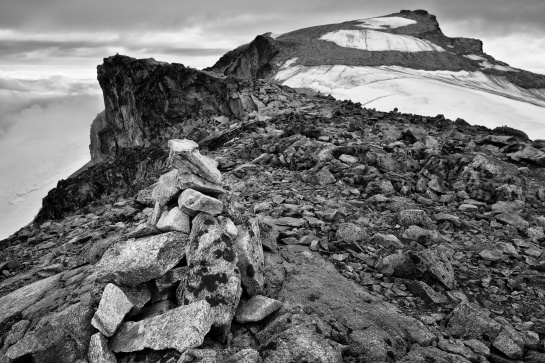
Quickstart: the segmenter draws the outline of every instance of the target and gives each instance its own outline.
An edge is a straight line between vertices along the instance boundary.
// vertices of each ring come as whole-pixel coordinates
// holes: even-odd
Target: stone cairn
[[[237,226],[227,217],[222,215],[223,203],[216,198],[226,192],[222,186],[222,177],[216,161],[201,154],[195,141],[185,140],[169,140],[171,171],[161,176],[152,192],[155,208],[148,222],[138,227],[127,241],[116,244],[106,252],[98,265],[102,281],[108,282],[103,291],[99,306],[92,320],[92,325],[100,331],[92,336],[88,356],[90,362],[116,362],[114,353],[139,351],[147,348],[155,350],[175,349],[182,353],[181,362],[189,362],[203,352],[194,349],[203,343],[204,337],[208,334],[223,342],[227,340],[233,318],[242,323],[260,321],[281,307],[281,302],[263,296],[264,282],[264,258],[258,222],[253,221]],[[250,348],[236,354],[246,362],[260,362],[259,354]],[[151,293],[142,286],[152,281],[157,288]],[[241,303],[243,288],[249,299]]]

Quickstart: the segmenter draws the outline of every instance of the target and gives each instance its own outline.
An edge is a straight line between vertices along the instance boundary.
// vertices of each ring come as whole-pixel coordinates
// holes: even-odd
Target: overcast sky
[[[403,9],[425,9],[436,15],[446,35],[479,38],[485,42],[485,51],[498,59],[520,68],[545,74],[545,0],[378,0],[277,0],[273,1],[241,0],[222,1],[136,0],[0,0],[0,78],[14,73],[31,75],[38,71],[69,76],[95,77],[95,65],[102,63],[102,58],[117,53],[181,63],[195,67],[209,66],[228,50],[252,40],[255,36],[269,31],[281,33],[304,27],[390,14]]]

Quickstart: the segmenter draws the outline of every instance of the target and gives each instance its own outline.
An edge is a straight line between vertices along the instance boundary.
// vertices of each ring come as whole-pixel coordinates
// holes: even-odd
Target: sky
[[[266,32],[282,33],[311,26],[373,17],[395,13],[402,9],[425,9],[436,15],[444,33],[451,37],[469,37],[483,40],[485,52],[515,67],[545,74],[545,0],[383,0],[274,0],[187,1],[171,0],[0,0],[0,156],[0,239],[30,221],[37,212],[42,198],[57,181],[68,176],[89,160],[88,144],[90,123],[104,107],[100,88],[96,79],[96,67],[106,57],[119,53],[138,58],[153,57],[158,60],[178,63],[197,68],[209,67],[226,52]]]

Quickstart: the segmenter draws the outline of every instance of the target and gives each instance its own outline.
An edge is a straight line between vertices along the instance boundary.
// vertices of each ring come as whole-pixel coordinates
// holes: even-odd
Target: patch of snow
[[[377,17],[379,18],[374,18],[358,20],[363,23],[357,26],[372,29],[392,29],[406,26],[417,23],[417,21],[400,17]]]
[[[476,61],[481,61],[486,59],[484,57],[472,54],[468,55],[465,55],[463,56],[471,60]]]
[[[282,68],[286,68],[295,63],[298,59],[297,56],[296,58],[292,58],[287,60],[281,67]]]
[[[405,35],[392,34],[378,31],[364,29],[366,30],[338,30],[327,33],[321,36],[320,39],[333,42],[342,47],[355,48],[370,51],[391,51],[412,52],[431,51],[444,52],[443,48],[428,41]]]
[[[275,39],[283,34],[272,33],[272,32],[268,35],[272,38]]]
[[[398,67],[356,67],[336,65],[334,66],[315,66],[311,67],[297,66],[282,70],[276,75],[275,79],[285,85],[295,88],[311,88],[324,94],[330,94],[338,99],[347,99],[362,103],[366,107],[388,112],[397,107],[400,112],[431,116],[442,114],[453,120],[461,118],[472,124],[478,124],[492,128],[505,125],[525,131],[532,139],[545,139],[545,97],[545,89],[527,90],[516,86],[500,77],[496,77],[477,72],[424,71]]]

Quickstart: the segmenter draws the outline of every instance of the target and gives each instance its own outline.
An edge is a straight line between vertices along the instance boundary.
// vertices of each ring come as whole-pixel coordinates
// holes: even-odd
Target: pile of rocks
[[[92,337],[89,352],[89,362],[101,362],[104,356],[113,361],[112,353],[131,352],[149,348],[156,350],[174,349],[183,354],[180,362],[190,361],[193,354],[190,349],[200,346],[209,332],[220,341],[226,342],[234,316],[241,323],[260,321],[281,307],[279,301],[262,296],[264,281],[264,258],[257,222],[236,227],[231,219],[221,215],[224,203],[215,198],[225,192],[217,162],[201,154],[195,141],[185,140],[169,140],[170,155],[168,160],[174,169],[160,177],[152,193],[155,206],[149,222],[137,227],[132,234],[138,237],[105,253],[99,265],[101,281],[111,280],[119,285],[109,283],[104,290],[100,303],[91,323],[100,331]],[[120,286],[136,288],[141,284],[153,280],[156,288],[151,299],[158,302],[144,311],[134,310],[137,306]],[[260,361],[257,351],[245,350],[244,362]],[[248,301],[238,306],[244,289]],[[140,319],[132,321],[131,317],[140,315]],[[108,346],[105,338],[110,338]]]

